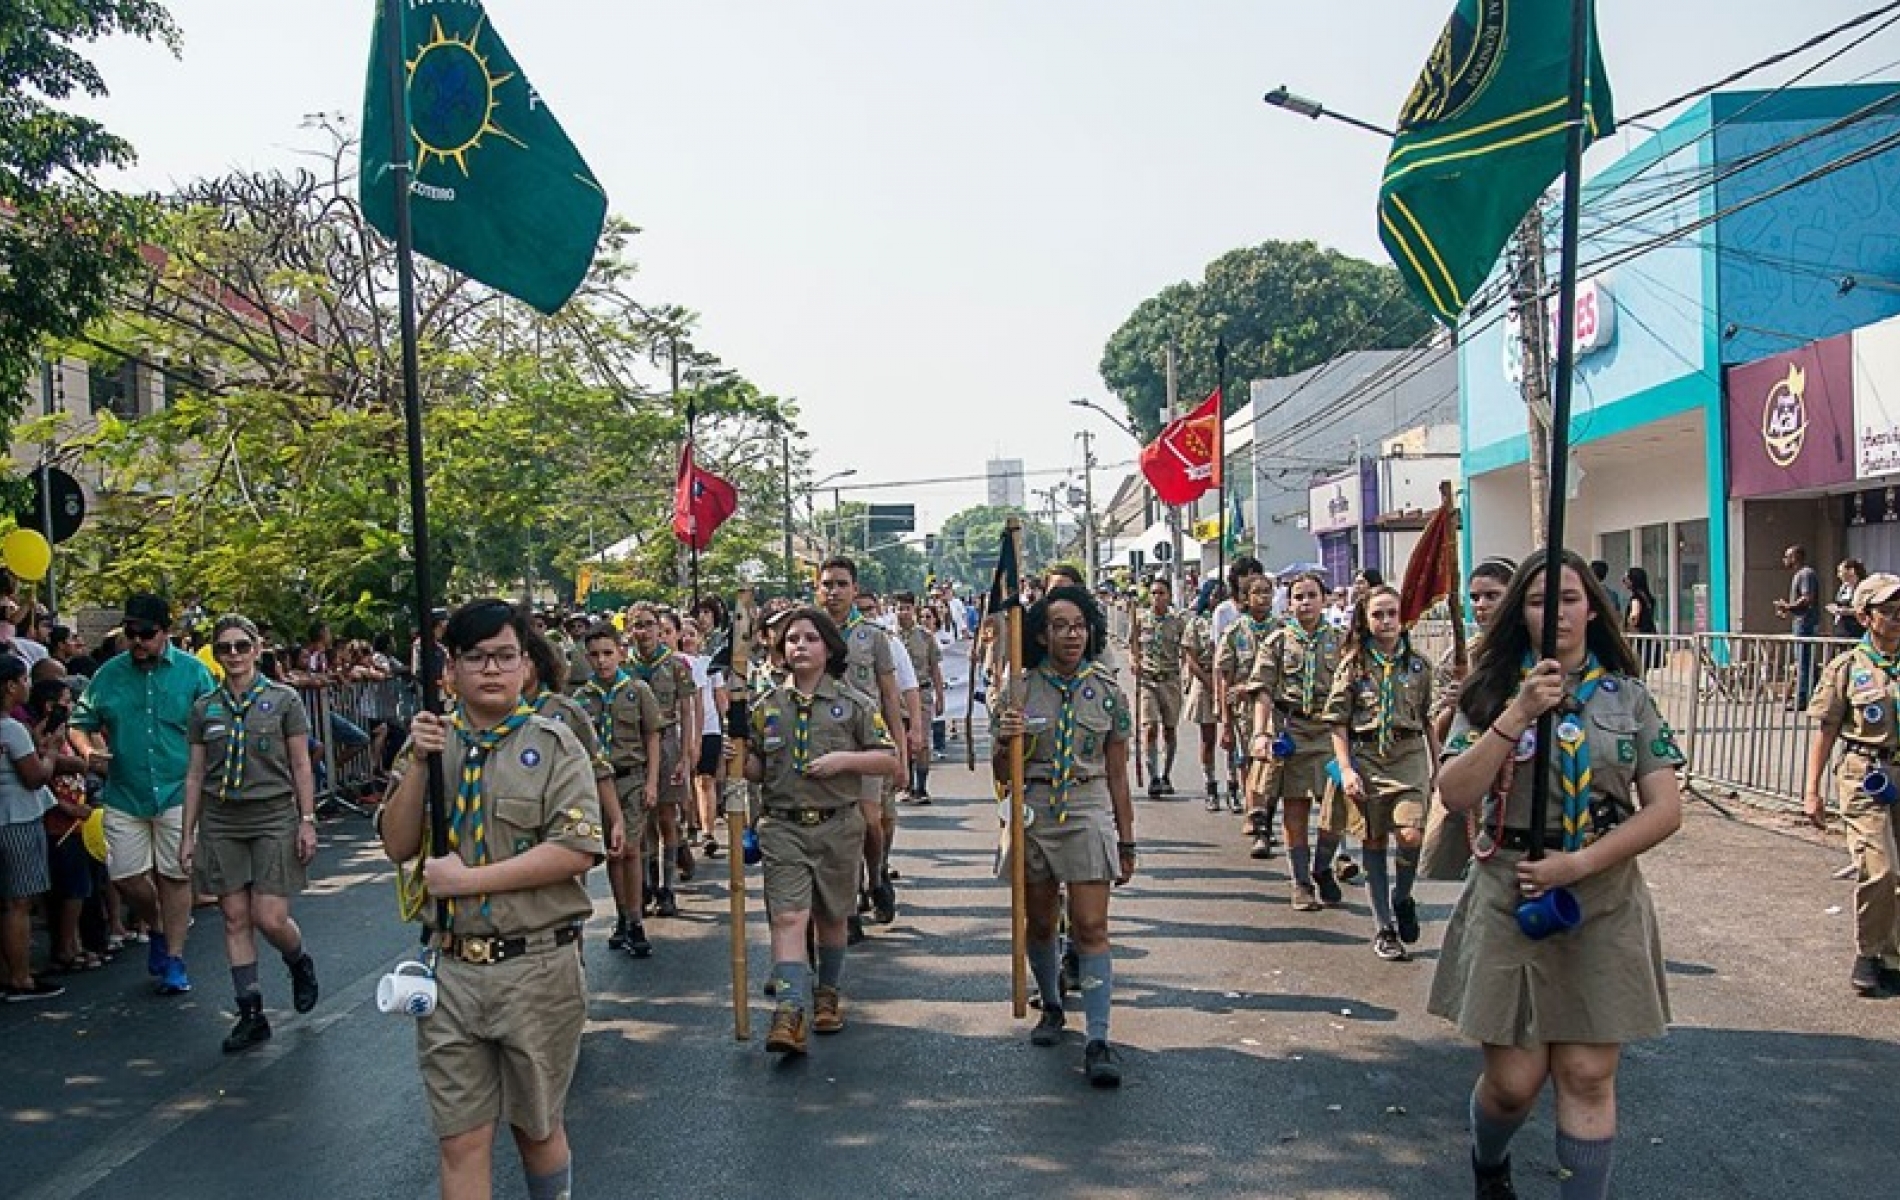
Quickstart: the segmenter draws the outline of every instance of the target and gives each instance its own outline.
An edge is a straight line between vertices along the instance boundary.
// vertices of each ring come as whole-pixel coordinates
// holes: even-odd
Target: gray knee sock
[[[774,964],[773,975],[778,985],[774,992],[779,1003],[800,1009],[806,1008],[810,969],[804,961],[793,960]]]
[[[661,886],[664,891],[673,891],[677,880],[677,844],[665,846],[659,860]]]
[[[1302,886],[1311,886],[1311,848],[1303,842],[1299,842],[1290,847],[1289,852],[1295,883]]]
[[[1323,831],[1317,835],[1315,849],[1313,870],[1322,873],[1332,872],[1339,845],[1339,840],[1336,834]]]
[[[818,948],[818,968],[817,981],[819,986],[837,989],[840,985],[846,957],[847,948],[843,946],[828,946],[821,943]]]
[[[1031,942],[1028,947],[1028,964],[1038,986],[1044,1011],[1062,1008],[1062,997],[1059,975],[1060,946],[1057,939],[1052,938],[1046,941]]]
[[[1401,846],[1395,851],[1395,877],[1393,894],[1394,902],[1411,899],[1419,865],[1420,852],[1418,848],[1409,848]]]
[[[1555,1141],[1560,1171],[1560,1200],[1605,1200],[1609,1195],[1609,1185],[1614,1156],[1615,1137],[1599,1140],[1577,1139],[1558,1128]]]
[[[1483,1107],[1479,1099],[1478,1089],[1475,1085],[1469,1101],[1469,1118],[1474,1158],[1480,1165],[1493,1166],[1501,1164],[1508,1156],[1510,1142],[1526,1118],[1513,1120],[1495,1116]]]
[[[571,1161],[558,1170],[542,1175],[525,1174],[526,1184],[529,1200],[570,1200],[572,1185]]]
[[[232,978],[235,996],[240,1000],[260,995],[259,974],[257,963],[253,963],[230,967],[230,973]]]
[[[1385,929],[1394,926],[1388,870],[1387,851],[1366,848],[1363,855],[1368,894],[1378,928]]]
[[[1108,953],[1078,955],[1078,971],[1083,1002],[1087,1039],[1106,1041],[1108,1037],[1113,983],[1112,955]]]

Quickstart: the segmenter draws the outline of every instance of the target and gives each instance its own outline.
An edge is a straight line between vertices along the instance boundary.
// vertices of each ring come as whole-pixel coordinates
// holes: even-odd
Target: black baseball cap
[[[125,602],[123,620],[125,624],[142,623],[165,629],[170,627],[172,620],[168,603],[156,594],[142,592],[131,595]]]

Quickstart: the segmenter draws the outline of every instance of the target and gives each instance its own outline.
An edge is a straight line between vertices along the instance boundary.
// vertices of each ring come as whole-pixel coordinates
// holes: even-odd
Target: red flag
[[[678,472],[673,529],[679,540],[696,550],[703,551],[708,547],[715,531],[736,509],[738,498],[736,489],[729,481],[694,465],[692,444],[689,440],[683,447]]]
[[[1449,489],[1445,489],[1441,505],[1430,518],[1408,560],[1401,588],[1401,625],[1408,628],[1433,605],[1449,595],[1454,585],[1450,563],[1452,540],[1456,534],[1456,523]]]
[[[1142,449],[1140,460],[1142,472],[1163,503],[1176,506],[1187,504],[1220,485],[1220,444],[1222,429],[1222,393],[1217,388],[1200,406],[1165,427],[1154,441]]]

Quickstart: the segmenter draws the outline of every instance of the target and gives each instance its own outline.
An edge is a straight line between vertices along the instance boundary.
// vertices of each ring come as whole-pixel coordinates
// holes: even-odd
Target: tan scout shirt
[[[1557,714],[1558,723],[1568,718],[1581,721],[1590,752],[1592,801],[1607,800],[1615,804],[1619,821],[1636,811],[1634,781],[1658,769],[1681,767],[1685,761],[1673,733],[1642,681],[1614,674],[1603,680],[1577,715]],[[1533,775],[1526,766],[1535,747],[1535,732],[1528,732],[1515,753],[1518,763],[1504,813],[1504,825],[1516,829],[1528,829]],[[1474,727],[1463,711],[1457,711],[1440,754],[1441,759],[1461,754],[1483,736],[1496,736]],[[1546,830],[1548,845],[1562,846],[1562,775],[1557,754],[1551,754],[1550,806]],[[1497,824],[1496,796],[1487,792],[1482,812],[1485,829]]]
[[[1361,667],[1358,656],[1340,659],[1319,718],[1328,724],[1346,725],[1355,737],[1376,737],[1380,731],[1380,669],[1372,664],[1368,649],[1366,666]],[[1400,737],[1424,732],[1429,721],[1432,675],[1426,660],[1402,646],[1392,667],[1393,698],[1391,736]]]
[[[579,740],[560,722],[536,715],[502,741],[488,756],[483,771],[481,800],[490,862],[502,862],[550,841],[589,856],[597,863],[604,857],[602,816],[592,767]],[[541,887],[489,895],[486,916],[477,896],[458,899],[454,933],[461,935],[513,937],[534,934],[587,919],[593,907],[580,874]],[[453,815],[454,795],[466,748],[454,735],[444,758],[448,812]],[[413,765],[413,747],[406,743],[394,765],[392,783]],[[468,864],[475,865],[474,839],[463,839],[457,851]],[[435,929],[436,905],[424,905],[423,919],[427,928]],[[427,806],[423,807],[424,845],[428,846]]]
[[[698,690],[692,676],[691,667],[681,655],[669,649],[651,662],[642,660],[637,653],[628,659],[625,668],[628,673],[649,687],[659,709],[659,728],[663,730],[673,727],[679,720],[679,707],[683,700],[696,696]]]
[[[605,749],[613,774],[620,775],[643,769],[646,764],[645,733],[663,729],[663,714],[651,688],[639,679],[629,676],[624,681],[624,686],[602,687],[597,680],[590,680],[577,697],[597,732],[601,722],[601,713],[608,696],[612,695],[609,735]]]
[[[793,752],[798,708],[796,691],[789,681],[777,687],[752,707],[752,750],[763,761],[763,802],[766,807],[842,808],[857,802],[861,793],[861,776],[846,773],[818,780],[794,769]],[[820,680],[811,697],[808,762],[835,751],[896,750],[875,699],[826,675]]]
[[[1294,622],[1282,622],[1264,637],[1255,659],[1249,686],[1253,691],[1264,691],[1274,706],[1293,710],[1295,714],[1310,718],[1321,718],[1335,682],[1341,646],[1339,633],[1323,622],[1315,633],[1307,635]]]
[[[1900,703],[1900,686],[1863,647],[1858,645],[1832,659],[1822,671],[1808,708],[1808,715],[1825,724],[1839,726],[1841,739],[1853,747],[1890,755],[1900,750],[1900,725],[1896,719],[1896,705]]]
[[[935,636],[921,625],[913,625],[909,631],[900,630],[894,635],[909,657],[916,674],[921,692],[930,692],[934,690],[933,668],[939,667],[942,657],[942,650]]]
[[[860,616],[850,621],[842,631],[847,647],[847,663],[844,682],[875,700],[880,698],[879,678],[895,672],[894,641],[884,630]]]
[[[1198,665],[1211,676],[1215,648],[1213,642],[1211,617],[1196,614],[1186,622],[1183,633],[1182,648],[1184,658]]]
[[[558,721],[573,733],[588,755],[597,779],[613,777],[613,768],[600,742],[591,714],[571,697],[544,690],[539,697],[530,700],[539,715]]]
[[[1075,777],[1077,784],[1104,780],[1106,747],[1112,739],[1128,740],[1132,733],[1132,711],[1128,700],[1107,670],[1096,666],[1082,681],[1074,696],[1076,722]],[[1031,782],[1051,782],[1054,776],[1055,725],[1063,700],[1047,668],[1040,667],[1026,672],[1022,712],[1030,735],[1025,740],[1025,779]]]
[[[310,725],[305,705],[296,689],[269,681],[263,692],[252,702],[245,720],[246,747],[244,772],[236,794],[224,793],[224,774],[232,723],[232,699],[222,687],[194,702],[187,720],[187,741],[204,747],[203,818],[208,827],[227,834],[260,833],[295,826],[298,817],[287,741],[309,737]]]
[[[1141,672],[1147,680],[1177,679],[1181,675],[1183,643],[1187,623],[1179,610],[1171,610],[1163,616],[1157,617],[1150,608],[1140,612],[1141,656]]]

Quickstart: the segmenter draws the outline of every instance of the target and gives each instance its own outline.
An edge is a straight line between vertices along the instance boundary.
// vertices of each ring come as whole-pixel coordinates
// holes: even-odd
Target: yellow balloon
[[[82,843],[90,855],[100,863],[106,862],[108,845],[104,825],[105,821],[104,808],[95,808],[81,825]]]
[[[39,532],[29,529],[19,528],[8,533],[0,543],[0,557],[4,558],[5,565],[20,579],[32,582],[44,579],[51,565],[52,548]]]

